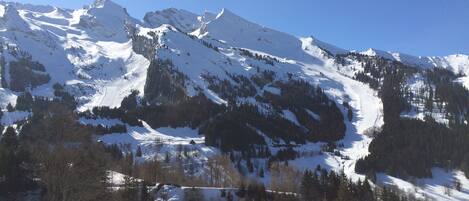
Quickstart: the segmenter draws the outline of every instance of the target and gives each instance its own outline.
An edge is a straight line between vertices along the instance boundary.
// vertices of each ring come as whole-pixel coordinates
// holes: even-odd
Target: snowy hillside
[[[465,86],[469,88],[468,78],[469,70],[469,56],[461,54],[450,55],[441,57],[435,56],[416,56],[395,52],[385,51],[372,49],[371,48],[367,50],[360,53],[371,56],[379,56],[388,59],[399,61],[403,63],[424,68],[433,68],[438,67],[448,69],[456,74],[460,74],[461,76],[460,80]]]
[[[200,172],[207,171],[203,164],[211,157],[227,150],[239,155],[244,154],[240,149],[269,150],[263,155],[274,156],[290,148],[301,155],[287,162],[300,170],[313,169],[318,165],[329,170],[343,172],[355,182],[366,178],[355,171],[357,161],[368,155],[373,133],[384,124],[383,102],[379,94],[384,78],[367,71],[365,63],[380,57],[388,61],[397,61],[416,72],[413,78],[406,80],[411,95],[410,109],[401,116],[422,119],[430,113],[438,122],[449,124],[449,118],[444,109],[425,112],[425,105],[416,95],[427,86],[424,77],[427,69],[444,68],[458,75],[456,80],[469,89],[469,55],[453,55],[442,57],[420,57],[371,49],[357,54],[311,37],[300,38],[250,22],[226,9],[217,14],[207,12],[200,15],[174,8],[147,13],[142,21],[134,18],[121,6],[109,0],[98,0],[92,5],[78,10],[0,2],[1,107],[5,112],[1,120],[3,125],[13,125],[30,117],[30,112],[6,111],[7,104],[15,105],[19,96],[29,91],[33,96],[55,98],[56,82],[77,100],[77,112],[84,112],[80,119],[82,125],[109,127],[124,125],[126,132],[113,132],[95,137],[106,144],[129,145],[132,152],[142,151],[139,162],[156,158],[164,159],[168,154],[176,155],[179,149],[189,149],[195,157],[191,163],[200,165]],[[380,172],[376,184],[394,185],[421,198],[444,200],[458,200],[469,199],[469,181],[461,171],[444,172],[435,167],[434,178],[419,179],[414,184]],[[119,118],[87,113],[98,107],[118,108],[135,90],[139,92],[135,99],[137,111],[142,113],[135,125]],[[230,138],[233,133],[225,132],[226,136],[219,137],[220,129],[233,130],[220,126],[226,121],[235,123],[246,136]],[[450,196],[445,194],[445,186],[453,177],[461,181],[463,190]],[[257,178],[256,172],[266,169],[265,176],[270,174],[263,165],[256,165],[247,177],[255,178],[269,185],[269,177]],[[223,140],[234,141],[244,137],[254,140],[229,147]],[[269,163],[269,157],[252,157],[259,164]],[[369,76],[369,80],[364,81],[357,78],[359,72]],[[159,114],[168,116],[168,121],[156,119]],[[325,151],[330,144],[341,145]],[[189,118],[177,122],[179,115]],[[161,145],[156,152],[155,145]],[[445,103],[436,105],[443,107]]]

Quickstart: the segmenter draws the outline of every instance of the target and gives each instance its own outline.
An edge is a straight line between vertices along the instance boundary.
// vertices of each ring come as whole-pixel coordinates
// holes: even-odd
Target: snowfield
[[[368,147],[372,139],[364,134],[369,129],[378,128],[383,124],[382,107],[382,103],[376,92],[367,85],[355,80],[344,74],[337,72],[336,67],[332,60],[326,60],[324,66],[309,65],[305,64],[305,73],[313,77],[319,72],[323,79],[318,79],[320,87],[333,96],[333,100],[337,100],[339,106],[344,102],[348,102],[354,111],[354,117],[351,122],[345,120],[347,128],[345,137],[337,143],[345,145],[341,149],[341,153],[347,158],[337,157],[328,164],[334,171],[343,171],[356,182],[359,179],[363,180],[366,177],[355,173],[355,164],[357,160],[368,155]],[[311,47],[310,39],[303,39],[303,46],[310,55],[315,55],[314,47]],[[344,116],[347,113],[343,110]]]
[[[210,157],[220,153],[216,148],[210,147],[204,145],[204,136],[199,134],[198,130],[194,130],[190,128],[182,127],[184,128],[170,128],[166,127],[154,129],[144,122],[144,127],[128,127],[128,133],[121,133],[109,134],[97,137],[99,140],[107,144],[130,145],[131,151],[135,152],[140,146],[142,151],[142,159],[152,159],[156,157],[163,160],[167,151],[172,155],[177,155],[177,149],[186,148],[193,152],[197,152],[200,157],[198,158],[199,162],[205,161]],[[97,120],[94,124],[102,122],[103,121]],[[89,122],[93,120],[85,120]]]

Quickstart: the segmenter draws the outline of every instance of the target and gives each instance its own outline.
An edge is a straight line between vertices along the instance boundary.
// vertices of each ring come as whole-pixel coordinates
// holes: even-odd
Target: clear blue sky
[[[127,8],[130,14],[135,17],[141,19],[146,12],[170,7],[181,8],[197,13],[201,13],[206,10],[217,12],[222,8],[226,8],[251,21],[298,36],[307,36],[312,35],[319,39],[349,50],[362,50],[372,47],[378,49],[396,51],[417,55],[445,55],[459,53],[469,54],[469,0],[113,0],[117,3]],[[16,0],[20,2],[24,2],[36,4],[47,4],[67,8],[76,8],[91,4],[94,0]]]

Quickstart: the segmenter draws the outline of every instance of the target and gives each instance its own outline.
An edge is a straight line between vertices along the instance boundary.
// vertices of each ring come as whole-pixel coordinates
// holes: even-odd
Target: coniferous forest
[[[391,63],[382,58],[377,60],[382,64],[372,64],[374,59],[364,64],[370,72],[382,71],[379,73],[371,73],[370,79],[364,79],[357,75],[357,79],[374,86],[373,82],[367,80],[381,79],[383,84],[375,87],[380,90],[384,116],[384,124],[381,131],[377,133],[369,148],[370,155],[358,161],[356,171],[371,176],[378,172],[384,172],[399,177],[409,179],[413,177],[424,178],[432,176],[431,169],[435,167],[450,169],[456,168],[465,172],[469,177],[467,156],[469,144],[468,125],[463,122],[468,120],[466,109],[469,105],[469,91],[459,84],[454,82],[457,77],[454,73],[443,69],[432,69],[424,71],[426,78],[426,87],[417,94],[410,96],[405,84],[406,78],[413,74],[417,73],[416,70],[401,63]],[[413,102],[421,102],[425,105],[424,110],[428,112],[424,119],[420,120],[401,117],[401,113],[409,110]],[[448,118],[448,124],[437,122],[431,115],[431,111],[443,107]]]
[[[356,183],[351,181],[345,175],[327,171],[319,166],[313,171],[301,172],[281,162],[272,161],[267,168],[271,173],[271,180],[282,182],[272,186],[276,191],[266,191],[267,187],[263,184],[243,177],[234,165],[235,161],[228,153],[210,158],[208,162],[209,173],[200,176],[187,171],[181,166],[191,160],[190,150],[182,149],[174,156],[167,153],[165,158],[148,160],[142,163],[135,163],[136,158],[141,157],[141,152],[131,153],[125,146],[107,145],[93,140],[93,135],[102,135],[104,128],[81,124],[77,121],[81,115],[97,115],[104,117],[122,118],[122,122],[140,124],[128,113],[135,104],[131,99],[136,97],[134,92],[123,101],[122,107],[113,109],[105,108],[96,108],[91,112],[77,114],[74,109],[76,104],[60,85],[55,85],[56,98],[52,99],[31,96],[27,93],[20,97],[13,111],[31,111],[31,119],[20,123],[20,134],[14,127],[8,127],[0,140],[0,157],[1,161],[0,174],[4,175],[0,183],[0,199],[25,199],[29,197],[51,200],[147,200],[156,199],[154,194],[155,176],[160,184],[174,184],[186,186],[236,187],[236,191],[221,188],[219,193],[229,199],[236,197],[243,200],[408,200],[413,198],[396,189],[386,188],[374,189],[367,180]],[[107,181],[109,171],[116,171],[128,176],[118,191],[108,191],[112,186]],[[188,189],[185,193],[188,200],[199,200],[203,195],[195,189]],[[265,157],[267,152],[255,151],[247,148],[245,157]],[[281,161],[287,159],[289,154],[286,150],[285,154],[279,153],[276,157]],[[236,142],[232,145],[227,145],[226,150],[236,149]],[[283,178],[291,178],[285,186]],[[168,165],[175,168],[163,168]],[[106,128],[115,133],[113,128]],[[132,178],[142,178],[137,180]]]

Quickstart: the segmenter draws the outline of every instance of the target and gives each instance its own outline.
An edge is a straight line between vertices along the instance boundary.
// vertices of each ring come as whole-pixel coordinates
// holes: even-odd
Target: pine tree
[[[301,200],[307,201],[312,200],[314,200],[315,196],[313,193],[314,181],[312,173],[313,172],[307,171],[306,170],[303,176],[300,188]]]
[[[137,149],[136,153],[136,157],[142,157],[142,151],[140,145]]]
[[[165,163],[169,164],[171,160],[171,157],[169,152],[165,152],[165,156],[164,161]]]
[[[16,109],[22,111],[28,111],[32,109],[33,102],[33,98],[31,94],[32,93],[26,92],[25,93],[19,96],[18,96],[16,105]]]
[[[363,201],[371,201],[375,200],[374,197],[373,192],[368,180],[365,179],[364,183],[363,181],[362,184],[360,193],[361,199]]]
[[[28,180],[25,169],[21,165],[25,160],[25,159],[19,147],[19,143],[15,129],[12,127],[8,127],[3,135],[0,140],[0,176],[5,178],[3,184],[0,179],[0,192],[4,191],[9,192],[19,192],[23,190],[27,187]]]
[[[353,111],[351,107],[349,106],[347,113],[347,116],[349,121],[352,121],[353,117]]]
[[[137,97],[139,93],[140,92],[136,90],[132,90],[131,94],[123,99],[121,103],[121,108],[126,111],[136,109],[138,105]]]
[[[8,112],[13,112],[15,110],[14,107],[10,104],[12,103],[8,103],[7,107],[6,107]]]
[[[252,173],[254,170],[254,168],[250,158],[248,158],[246,162],[247,167],[249,172]]]
[[[351,200],[352,196],[349,187],[348,182],[342,178],[338,188],[337,195],[337,201],[347,201]]]
[[[245,182],[241,182],[240,186],[239,187],[237,192],[236,193],[237,196],[241,198],[244,198],[246,194],[246,187],[244,183]]]
[[[2,137],[0,141],[1,144],[7,148],[12,150],[16,148],[18,145],[17,133],[13,127],[8,127]]]

